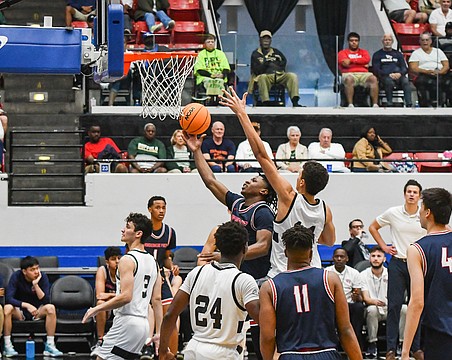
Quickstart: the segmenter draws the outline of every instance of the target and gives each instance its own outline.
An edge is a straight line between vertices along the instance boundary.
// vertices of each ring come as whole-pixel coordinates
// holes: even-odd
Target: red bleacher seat
[[[353,159],[353,153],[349,152],[348,151],[345,155],[345,158],[348,159]],[[347,168],[351,168],[351,162],[349,161],[345,161],[344,163]]]
[[[88,26],[87,22],[83,21],[72,21],[71,25],[72,25],[73,28],[88,28]]]
[[[418,162],[416,163],[419,172],[452,172],[452,163],[446,160],[442,162]],[[413,158],[420,160],[436,160],[443,159],[442,153],[432,152],[425,152],[421,153],[415,153]]]
[[[135,34],[136,38],[136,44],[141,44],[143,43],[141,33],[149,31],[147,25],[145,21],[136,21],[138,22],[133,22],[133,33]],[[162,29],[155,33],[156,43],[159,44],[169,44],[171,39],[171,35],[170,31],[163,28]],[[159,23],[158,21],[157,24]]]
[[[200,7],[199,0],[170,0],[170,4],[169,15],[173,20],[178,21],[200,21]]]
[[[203,44],[204,40],[203,35],[205,31],[204,23],[199,21],[178,21],[175,26],[173,30],[173,38],[172,43],[174,47],[178,47],[182,48],[181,44],[194,44],[196,45]]]
[[[399,160],[410,159],[414,159],[414,153],[408,152],[403,152],[405,153],[399,152],[394,152],[389,155],[385,157],[385,159],[392,160]]]
[[[392,22],[393,27],[396,34],[402,46],[405,45],[417,45],[419,48],[419,35],[425,32],[430,31],[430,24],[409,24]]]

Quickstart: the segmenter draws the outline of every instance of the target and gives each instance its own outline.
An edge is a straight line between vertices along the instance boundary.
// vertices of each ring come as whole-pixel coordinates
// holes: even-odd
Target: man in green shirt
[[[139,173],[163,173],[167,172],[163,162],[155,160],[162,159],[166,159],[167,157],[165,146],[161,141],[155,138],[156,133],[156,129],[155,125],[151,123],[147,123],[144,127],[144,136],[138,137],[131,140],[128,147],[128,158],[137,160],[136,162],[132,162],[130,172]]]

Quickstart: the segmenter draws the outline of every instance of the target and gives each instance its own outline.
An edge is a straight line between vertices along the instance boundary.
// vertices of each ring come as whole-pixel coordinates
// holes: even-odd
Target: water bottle
[[[90,100],[90,109],[94,109],[92,108],[96,106],[96,98],[94,97],[93,96]]]
[[[32,336],[30,336],[26,342],[26,357],[27,359],[31,359],[35,357],[35,342]]]
[[[327,172],[330,173],[332,172],[332,164],[327,164]]]

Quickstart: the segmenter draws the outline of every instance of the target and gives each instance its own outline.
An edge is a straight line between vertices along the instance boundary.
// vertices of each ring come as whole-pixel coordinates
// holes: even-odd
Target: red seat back
[[[203,44],[204,40],[204,34],[205,30],[204,23],[200,21],[178,21],[175,26],[173,30],[173,38],[172,42],[174,45],[174,47],[178,47],[179,44],[194,44],[198,45]]]
[[[428,162],[430,161],[422,162],[417,162],[416,164],[418,168],[419,172],[452,172],[452,165],[450,161],[445,160],[440,162],[436,161],[437,162]],[[439,160],[443,159],[442,153],[432,152],[425,152],[421,153],[415,153],[414,158],[420,160]]]

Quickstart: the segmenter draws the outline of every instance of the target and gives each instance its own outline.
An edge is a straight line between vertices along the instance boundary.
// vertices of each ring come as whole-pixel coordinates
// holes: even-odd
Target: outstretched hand
[[[197,135],[189,134],[185,131],[183,131],[183,136],[187,145],[188,148],[193,152],[194,152],[201,148],[201,147],[203,140],[206,136],[206,134],[202,134],[199,138]]]
[[[236,115],[241,111],[245,111],[246,105],[246,99],[248,94],[246,91],[244,94],[242,98],[241,100],[231,85],[229,88],[230,93],[229,93],[225,90],[223,90],[223,95],[219,96],[221,105],[229,107]]]

